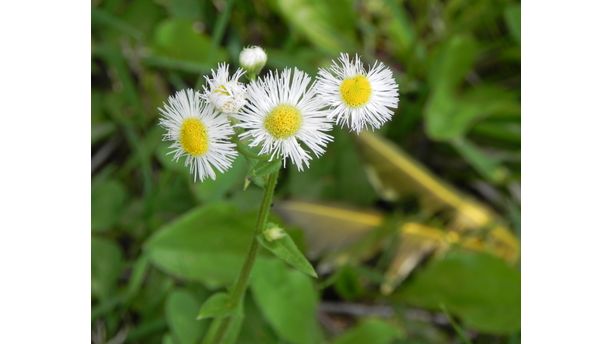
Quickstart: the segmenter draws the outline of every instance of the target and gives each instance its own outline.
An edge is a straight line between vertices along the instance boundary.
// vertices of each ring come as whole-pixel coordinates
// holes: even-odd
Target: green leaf
[[[92,184],[92,231],[97,232],[107,231],[112,228],[119,221],[127,199],[127,192],[122,184],[118,180],[111,179],[109,180],[95,180]]]
[[[226,317],[232,313],[236,307],[230,304],[230,298],[228,294],[224,292],[219,292],[209,297],[202,305],[199,311],[197,320],[208,318]]]
[[[127,289],[127,294],[131,297],[139,293],[140,289],[145,277],[147,271],[148,265],[148,257],[142,255],[133,265],[131,274],[129,282]]]
[[[429,68],[429,81],[435,92],[440,88],[448,90],[455,88],[472,68],[475,62],[478,51],[478,46],[476,41],[470,36],[460,35],[456,35],[447,40],[437,53],[432,62]]]
[[[407,12],[402,7],[402,2],[397,0],[384,0],[384,20],[381,21],[381,31],[387,34],[393,43],[389,47],[405,60],[408,60],[411,56],[409,53],[411,48],[414,46],[417,36],[413,23]]]
[[[221,343],[214,342],[214,336],[224,319],[220,317],[214,319],[206,336],[203,342],[205,344],[231,344],[235,343],[241,331],[243,320],[244,322],[244,304],[240,303],[237,310],[231,315],[233,318],[228,329],[227,330],[224,339]]]
[[[350,301],[354,300],[361,296],[365,293],[365,289],[362,284],[361,277],[355,267],[348,264],[342,266],[337,270],[335,274],[334,289],[343,299]]]
[[[168,325],[170,328],[175,342],[181,344],[193,344],[198,343],[200,338],[203,336],[205,328],[203,323],[196,320],[198,312],[198,300],[192,294],[185,290],[176,290],[169,295],[166,301],[166,317]]]
[[[504,12],[504,16],[506,24],[512,36],[516,42],[520,43],[521,39],[521,11],[520,4],[511,4],[506,7]]]
[[[488,116],[500,114],[507,114],[520,115],[520,109],[519,102],[514,93],[494,85],[480,85],[469,89],[463,93],[459,92],[462,81],[474,66],[479,52],[479,45],[471,36],[463,35],[457,35],[452,37],[440,47],[430,65],[428,78],[432,88],[431,94],[424,109],[426,129],[428,136],[436,140],[450,140],[463,136],[478,120]]]
[[[435,92],[430,99],[425,109],[425,116],[427,133],[431,137],[438,140],[449,140],[458,138],[464,136],[474,125],[479,120],[486,117],[497,115],[503,115],[520,116],[520,105],[511,92],[498,87],[484,85],[473,88],[461,95],[456,95],[450,90],[442,88]]]
[[[282,161],[277,159],[278,160],[269,161],[265,156],[260,156],[260,159],[254,158],[247,158],[249,166],[248,170],[243,186],[243,191],[247,190],[251,183],[256,185],[261,188],[264,188],[267,180],[268,175],[273,172],[280,169],[282,165]]]
[[[267,176],[271,173],[281,168],[282,164],[282,160],[277,159],[272,161],[264,160],[256,160],[252,166],[249,171],[249,177],[258,178],[262,178]]]
[[[162,340],[162,344],[175,344],[174,340],[173,339],[171,334],[167,333],[163,335]]]
[[[318,296],[311,279],[300,272],[290,269],[279,260],[263,260],[259,259],[253,272],[251,290],[255,301],[262,313],[279,337],[288,342],[300,344],[322,343],[322,336],[316,318],[316,309]]]
[[[356,37],[355,32],[356,22],[353,8],[351,2],[346,0],[328,1],[322,0],[277,0],[275,8],[279,11],[281,16],[285,19],[291,28],[302,34],[316,46],[330,54],[335,54],[341,51],[346,51],[353,50],[356,45]]]
[[[402,336],[402,332],[398,327],[379,319],[372,318],[372,319],[363,320],[356,326],[350,329],[334,340],[331,344],[384,344],[391,343]]]
[[[255,304],[253,299],[250,294],[246,294],[243,303],[244,311],[244,321],[237,340],[237,343],[247,344],[254,343],[278,343],[279,340],[270,326],[266,321]]]
[[[157,231],[145,244],[145,250],[149,253],[152,263],[164,271],[178,277],[203,283],[210,288],[216,288],[220,286],[230,284],[235,278],[243,262],[243,258],[250,242],[251,235],[256,218],[254,212],[240,212],[234,207],[226,203],[219,202],[200,207],[184,215]]]
[[[208,37],[195,31],[194,24],[191,20],[179,19],[171,19],[160,23],[156,29],[154,36],[154,42],[153,46],[156,57],[165,62],[166,67],[189,70],[199,69],[199,72],[205,72],[214,67],[220,62],[227,58],[226,52],[220,48],[214,46]],[[186,69],[185,64],[191,67]]]
[[[488,180],[494,183],[501,183],[507,179],[509,175],[509,171],[502,165],[500,160],[488,156],[472,143],[466,139],[458,139],[451,142],[453,146],[464,158],[468,162],[473,166],[475,170]]]
[[[171,16],[182,19],[199,20],[203,17],[203,3],[197,0],[174,0],[172,1],[165,1],[159,2],[164,6],[165,6]]]
[[[308,260],[299,249],[288,234],[277,226],[269,223],[267,231],[257,236],[259,243],[277,257],[283,260],[298,270],[306,274],[315,278],[318,277],[314,269]],[[280,237],[275,238],[271,238],[265,233],[280,230]]]
[[[482,332],[496,334],[510,334],[520,329],[521,301],[520,290],[520,272],[500,259],[483,253],[471,253],[460,251],[452,251],[442,259],[434,260],[423,270],[415,274],[414,278],[397,295],[410,305],[437,310],[443,305],[453,314],[462,319],[466,327]]]
[[[123,262],[121,250],[115,242],[105,239],[93,237],[91,241],[91,288],[92,294],[100,299],[106,299],[113,293],[116,287],[117,281],[121,274]]]

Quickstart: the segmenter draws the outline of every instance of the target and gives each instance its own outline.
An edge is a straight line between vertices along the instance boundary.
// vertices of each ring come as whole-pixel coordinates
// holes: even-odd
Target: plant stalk
[[[230,294],[230,298],[229,302],[231,307],[238,307],[242,301],[245,292],[247,288],[251,272],[254,265],[259,247],[257,237],[263,230],[268,218],[270,208],[273,200],[274,192],[279,173],[279,169],[277,169],[268,176],[264,192],[264,196],[260,206],[256,226],[246,258],[241,269],[239,277]],[[213,343],[221,343],[224,339],[229,328],[236,316],[232,315],[224,318],[221,324],[217,329],[213,337]]]

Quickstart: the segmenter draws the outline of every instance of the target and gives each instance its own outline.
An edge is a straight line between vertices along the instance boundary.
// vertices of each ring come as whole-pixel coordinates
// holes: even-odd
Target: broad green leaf
[[[476,41],[472,37],[464,35],[456,35],[447,40],[437,53],[432,62],[429,68],[429,81],[434,92],[443,89],[450,90],[457,86],[460,82],[472,68],[475,62],[478,50],[478,46]]]
[[[449,90],[445,88],[441,88],[438,90],[434,91],[424,109],[425,125],[426,132],[429,137],[436,140],[448,140],[454,138],[459,135],[466,125],[466,117],[470,117],[470,113],[458,107],[458,102],[455,95]],[[463,110],[463,117],[458,117],[457,113]],[[473,118],[467,118],[469,121]],[[457,123],[459,119],[461,122]]]
[[[191,68],[185,68],[185,64],[198,69],[200,73],[206,72],[227,58],[226,52],[220,48],[214,46],[208,37],[195,31],[194,26],[192,21],[183,19],[171,19],[160,23],[157,28],[154,34],[154,47],[155,56],[166,62],[166,67],[171,67],[193,71]],[[174,60],[176,64],[172,65]]]
[[[513,38],[519,43],[521,42],[521,11],[520,4],[512,4],[507,6],[504,12],[504,17],[508,28]]]
[[[121,250],[115,242],[105,239],[92,237],[91,244],[91,287],[92,295],[100,299],[106,299],[113,293],[117,286],[117,281],[121,274],[123,262]]]
[[[171,330],[175,342],[181,344],[197,344],[203,335],[205,330],[204,323],[196,320],[198,312],[198,300],[189,292],[185,290],[175,290],[167,297],[165,311],[167,323]]]
[[[163,310],[168,297],[174,288],[176,283],[175,280],[157,269],[150,269],[146,277],[146,283],[143,283],[137,293],[130,302],[130,307],[136,311],[143,314],[158,314],[160,310]]]
[[[293,241],[291,237],[283,230],[273,225],[266,230],[271,231],[277,229],[281,231],[280,237],[275,238],[271,238],[264,233],[263,234],[259,234],[257,238],[260,244],[277,257],[286,262],[296,269],[306,274],[315,278],[318,277],[314,269],[310,263]]]
[[[120,218],[128,196],[124,186],[117,180],[111,179],[109,180],[95,180],[92,184],[92,231],[97,232],[107,231],[112,228]]]
[[[391,343],[402,336],[402,331],[398,327],[380,319],[373,318],[371,319],[363,320],[356,326],[350,329],[334,340],[331,344],[384,344]]]
[[[279,11],[281,15],[287,22],[291,28],[302,34],[316,46],[330,54],[335,54],[341,51],[347,51],[352,50],[356,46],[356,42],[354,28],[355,17],[351,2],[346,0],[329,1],[321,0],[275,0],[275,8]]]
[[[230,304],[230,298],[228,294],[224,292],[218,292],[209,297],[202,305],[199,311],[197,319],[214,318],[218,318],[225,317],[229,315],[234,311],[235,307]]]
[[[162,340],[162,344],[176,344],[173,339],[171,334],[167,333],[163,335]]]
[[[279,339],[278,338],[258,309],[253,299],[250,294],[245,295],[243,304],[244,308],[244,320],[238,337],[236,343],[242,344],[265,343],[278,343]]]
[[[256,218],[254,213],[248,212],[240,212],[232,206],[226,203],[214,203],[193,210],[157,231],[145,244],[145,249],[149,254],[152,262],[161,269],[171,274],[182,278],[201,282],[210,288],[214,288],[232,283],[239,270],[248,247]]]
[[[260,310],[280,338],[291,343],[302,344],[309,344],[320,343],[322,339],[321,333],[316,320],[316,309],[318,296],[311,279],[300,272],[290,269],[282,262],[278,260],[259,260],[253,272],[251,287],[252,294]]]
[[[179,175],[168,170],[161,170],[158,174],[152,196],[151,196],[149,224],[148,225],[154,228],[158,228],[162,226],[179,215],[193,209],[196,204],[190,188],[192,181],[186,176]],[[141,219],[125,214],[122,221],[131,221],[132,226],[127,228],[133,229],[136,226],[142,226]]]
[[[520,289],[520,272],[503,261],[487,254],[458,251],[453,251],[443,258],[434,260],[421,271],[402,289],[396,295],[409,304],[415,306],[438,310],[442,304],[453,314],[459,317],[468,328],[483,332],[497,334],[510,334],[520,329],[521,300]]]
[[[163,8],[160,7],[158,3],[148,0],[134,0],[129,3],[129,7],[124,14],[122,12],[121,18],[128,22],[136,28],[142,33],[144,38],[148,41],[157,23],[164,17]]]
[[[161,1],[160,3],[165,6],[170,15],[177,18],[191,20],[200,20],[203,16],[203,6],[201,1],[195,0],[174,0],[170,1]]]

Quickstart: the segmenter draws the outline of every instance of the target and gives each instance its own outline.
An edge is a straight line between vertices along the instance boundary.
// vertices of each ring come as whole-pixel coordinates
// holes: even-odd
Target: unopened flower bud
[[[280,239],[286,235],[286,234],[283,229],[277,226],[273,226],[264,231],[263,234],[266,240],[271,242]]]
[[[247,71],[249,75],[257,76],[261,70],[265,65],[267,61],[267,56],[265,52],[261,47],[257,46],[250,46],[252,47],[247,47],[242,50],[239,57],[240,66]]]

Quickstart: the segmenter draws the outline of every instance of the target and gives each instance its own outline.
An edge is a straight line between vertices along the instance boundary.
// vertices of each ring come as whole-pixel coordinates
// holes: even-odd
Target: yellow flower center
[[[371,85],[369,81],[364,75],[359,75],[352,78],[345,79],[340,86],[340,93],[344,101],[348,106],[353,107],[359,107],[365,104],[369,101],[372,92]]]
[[[276,139],[284,139],[294,135],[300,128],[302,123],[302,117],[299,111],[296,107],[289,105],[279,105],[273,109],[264,120],[264,125],[267,131]]]
[[[206,128],[202,121],[196,118],[190,118],[185,120],[184,119],[180,132],[180,142],[184,150],[192,156],[200,156],[204,154],[208,151],[208,137]]]

